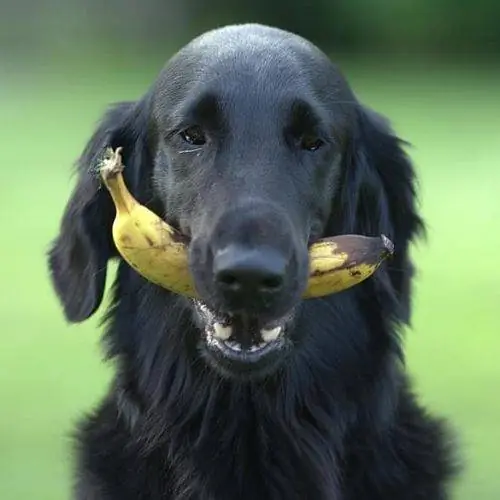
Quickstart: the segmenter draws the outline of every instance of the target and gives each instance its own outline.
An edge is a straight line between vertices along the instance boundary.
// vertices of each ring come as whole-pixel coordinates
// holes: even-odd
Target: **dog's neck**
[[[321,399],[313,393],[322,391],[319,387],[309,393],[302,402],[297,395],[287,393],[287,381],[276,379],[270,384],[255,384],[224,381],[207,373],[187,376],[186,386],[180,391],[181,378],[186,378],[179,372],[179,380],[175,375],[171,382],[169,395],[155,406],[145,406],[136,400],[135,395],[122,388],[119,394],[118,405],[131,433],[141,438],[140,447],[143,455],[160,450],[178,465],[175,470],[196,470],[197,474],[175,478],[179,498],[208,498],[205,492],[213,492],[213,498],[219,498],[218,491],[227,495],[228,488],[233,488],[233,498],[247,498],[241,495],[251,485],[254,492],[260,487],[262,498],[279,498],[279,495],[270,495],[270,491],[286,491],[289,484],[302,477],[295,487],[296,495],[293,500],[303,499],[314,491],[314,498],[320,500],[332,499],[331,493],[339,490],[339,473],[338,462],[342,453],[344,436],[352,422],[337,417],[340,413],[331,408],[327,396]],[[204,482],[197,485],[192,482],[193,476]],[[315,401],[314,407],[307,404],[311,401]],[[353,407],[352,420],[356,419]]]

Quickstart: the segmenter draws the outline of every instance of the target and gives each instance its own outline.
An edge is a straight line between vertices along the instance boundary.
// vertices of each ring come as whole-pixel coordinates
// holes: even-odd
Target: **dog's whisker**
[[[188,150],[184,150],[177,152],[180,154],[184,154],[195,153],[199,152],[203,150],[203,148],[199,147],[201,148],[192,149]]]

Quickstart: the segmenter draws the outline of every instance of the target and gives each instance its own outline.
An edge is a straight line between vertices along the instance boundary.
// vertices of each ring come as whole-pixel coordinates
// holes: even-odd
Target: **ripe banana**
[[[127,189],[122,174],[124,168],[121,159],[121,147],[114,150],[108,149],[100,167],[100,174],[113,200],[116,210],[116,215],[112,229],[113,238],[118,251],[128,264],[150,281],[176,293],[194,298],[198,296],[188,263],[187,241],[185,237],[136,200]],[[393,253],[393,244],[386,236],[372,237],[357,235],[339,235],[318,241],[309,247],[310,274],[307,288],[303,296],[307,298],[318,297],[342,291],[363,281],[373,274],[384,260]]]
[[[385,258],[393,254],[394,245],[384,234],[379,237],[370,237],[359,235],[340,235],[333,237],[323,238],[309,247],[310,271],[308,285],[303,297],[310,298],[323,296],[344,290],[360,283],[372,275],[378,268]]]
[[[100,168],[101,176],[105,185],[111,194],[116,210],[116,215],[112,228],[113,240],[118,251],[127,263],[139,273],[152,282],[179,294],[194,297],[196,296],[195,288],[191,274],[189,270],[185,239],[182,235],[147,208],[136,201],[126,186],[122,175],[123,167],[121,159],[121,147],[114,152],[109,148]]]

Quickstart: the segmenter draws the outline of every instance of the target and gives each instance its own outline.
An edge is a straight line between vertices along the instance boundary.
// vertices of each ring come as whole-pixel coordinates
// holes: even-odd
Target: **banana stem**
[[[109,148],[105,157],[101,164],[100,171],[103,181],[106,185],[111,195],[118,213],[130,213],[132,209],[137,203],[129,191],[125,184],[122,173],[124,168],[121,156],[122,147],[118,147],[115,152]]]

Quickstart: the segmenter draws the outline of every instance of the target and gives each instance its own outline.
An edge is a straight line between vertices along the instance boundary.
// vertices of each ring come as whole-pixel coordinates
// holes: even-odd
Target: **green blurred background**
[[[109,0],[104,4],[99,0],[0,0],[0,220],[2,229],[0,299],[0,500],[61,500],[69,498],[71,461],[70,436],[75,420],[94,405],[106,389],[112,367],[102,364],[97,316],[83,325],[67,326],[48,281],[44,255],[74,181],[69,170],[108,102],[140,97],[171,53],[200,31],[230,22],[259,21],[291,29],[316,41],[339,62],[362,101],[390,117],[399,134],[410,141],[421,184],[421,206],[429,228],[429,241],[413,249],[419,272],[416,282],[413,326],[406,336],[408,365],[422,400],[434,411],[451,419],[459,435],[467,470],[456,486],[454,498],[461,500],[496,500],[500,498],[500,361],[500,117],[500,3],[495,1],[409,0],[316,0],[289,4],[283,0],[226,1]]]

